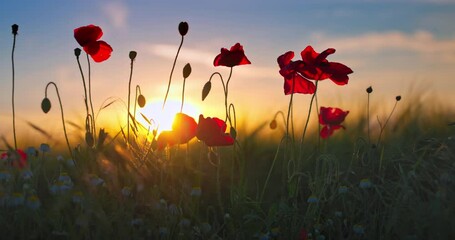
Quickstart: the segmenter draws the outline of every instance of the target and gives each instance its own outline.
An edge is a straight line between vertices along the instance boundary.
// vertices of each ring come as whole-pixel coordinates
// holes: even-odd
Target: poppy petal
[[[87,52],[92,58],[95,62],[102,62],[106,60],[110,57],[113,50],[111,46],[105,42],[103,41],[97,41],[88,44],[83,48],[85,52]]]
[[[290,79],[285,79],[284,84],[284,91],[285,95],[288,95],[292,93],[311,94],[312,94],[316,91],[316,87],[314,83],[308,80],[297,74],[296,74],[294,78],[295,83],[294,84],[294,90],[292,91],[293,86],[293,82],[292,78]]]
[[[74,29],[74,36],[77,42],[83,47],[92,42],[94,42],[100,39],[103,34],[102,30],[100,27],[93,25],[88,25],[86,26],[85,26]]]

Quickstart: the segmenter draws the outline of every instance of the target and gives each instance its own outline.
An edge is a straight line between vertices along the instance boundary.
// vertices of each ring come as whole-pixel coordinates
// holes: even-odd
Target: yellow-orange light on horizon
[[[172,125],[175,115],[180,112],[181,102],[177,100],[169,99],[163,109],[163,101],[154,101],[148,104],[142,109],[137,109],[136,120],[145,126],[150,126],[144,119],[141,115],[141,112],[152,124],[151,129],[157,129],[157,133],[158,135],[161,131],[170,130],[172,129]],[[199,115],[201,113],[199,109],[193,104],[189,102],[185,102],[184,104],[182,113],[190,116],[194,118],[197,123]]]

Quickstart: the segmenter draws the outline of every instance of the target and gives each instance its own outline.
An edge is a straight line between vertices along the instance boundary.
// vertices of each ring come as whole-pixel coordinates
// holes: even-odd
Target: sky
[[[423,94],[429,99],[441,98],[447,106],[455,107],[455,80],[455,0],[306,0],[274,1],[264,0],[220,1],[206,0],[190,1],[106,0],[94,1],[90,0],[68,1],[51,0],[35,1],[16,0],[0,2],[0,135],[12,142],[11,73],[12,24],[19,24],[15,55],[16,84],[15,103],[18,134],[45,140],[43,136],[35,134],[28,121],[56,135],[61,133],[60,113],[55,91],[48,93],[54,108],[47,114],[42,113],[40,106],[46,84],[50,81],[56,82],[62,98],[66,120],[82,125],[84,121],[83,85],[73,52],[78,45],[73,36],[73,29],[90,24],[101,26],[104,33],[102,39],[110,44],[114,50],[110,59],[102,63],[92,63],[92,93],[95,110],[112,99],[120,99],[106,109],[101,111],[98,117],[100,124],[119,126],[125,124],[128,81],[130,68],[129,51],[137,51],[132,81],[133,87],[139,85],[148,102],[159,106],[163,100],[173,60],[180,42],[177,26],[182,21],[188,22],[190,27],[178,60],[170,91],[170,100],[179,106],[183,81],[181,72],[185,63],[190,63],[193,71],[186,83],[184,111],[196,118],[201,113],[207,116],[224,118],[224,107],[222,87],[218,79],[214,79],[211,93],[203,103],[201,99],[201,89],[212,73],[219,71],[226,79],[230,69],[223,67],[213,67],[213,60],[223,47],[228,48],[238,42],[242,44],[246,55],[253,64],[234,67],[229,89],[229,101],[235,105],[239,123],[246,127],[269,121],[277,111],[286,111],[290,97],[283,94],[283,79],[278,72],[277,57],[288,51],[294,51],[298,60],[302,50],[310,44],[318,53],[330,47],[337,51],[327,59],[345,64],[354,70],[347,85],[338,87],[329,80],[321,82],[318,91],[319,105],[353,109],[364,106],[367,86],[373,86],[372,100],[384,106],[392,106],[396,95],[402,95],[405,103],[408,96]],[[296,115],[304,117],[308,107],[310,95],[296,95],[294,100]],[[142,112],[150,118],[161,114],[159,107],[153,110],[150,103]],[[82,61],[85,70],[87,63]]]

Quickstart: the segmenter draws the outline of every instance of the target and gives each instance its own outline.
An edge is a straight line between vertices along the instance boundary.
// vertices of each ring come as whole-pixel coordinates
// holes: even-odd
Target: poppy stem
[[[95,123],[96,121],[94,113],[93,105],[92,101],[91,86],[91,69],[89,57],[88,52],[86,55],[87,59],[88,69],[88,89],[90,108],[91,108],[92,120],[93,121],[92,124],[93,129],[92,130],[95,143],[96,141],[96,127]]]
[[[228,107],[228,102],[227,104],[228,96],[228,87],[233,71],[233,66],[232,68],[231,66],[230,71],[228,78],[226,82],[226,86],[224,87],[225,101],[226,116],[226,120],[225,121],[229,120],[229,122],[232,128],[232,123]],[[224,83],[223,84],[224,86]]]
[[[89,115],[89,109],[88,105],[87,90],[86,86],[85,77],[83,73],[83,71],[80,63],[79,56],[76,56],[76,58],[81,75],[84,89],[84,101],[86,109],[86,114]]]
[[[370,127],[370,94],[371,93],[367,92],[367,123],[368,131],[367,129],[368,133],[368,145],[371,146],[371,142]]]
[[[303,146],[304,140],[308,126],[312,110],[312,108],[313,102],[316,97],[317,90],[319,81],[315,81],[315,92],[314,92],[310,101],[310,104],[308,114],[304,127],[300,144],[299,155],[301,159],[303,151]],[[300,160],[299,163],[298,170],[300,166]]]
[[[63,127],[65,137],[68,149],[71,157],[73,157],[73,155],[71,147],[68,139],[67,132],[65,124],[64,114],[63,107],[61,99],[57,85],[53,82],[52,81],[48,83],[45,88],[45,98],[47,98],[47,91],[49,86],[52,85],[55,87],[57,96],[58,98],[61,112],[61,116]]]
[[[379,146],[380,141],[382,137],[382,135],[386,126],[388,123],[391,117],[395,110],[398,103],[398,99],[395,103],[393,108],[385,122],[384,125],[382,125],[378,117],[378,122],[380,126],[380,131],[377,141],[376,146]]]
[[[13,134],[15,150],[17,150],[16,128],[15,119],[15,69],[14,56],[16,41],[16,37],[17,33],[13,32],[13,41],[11,57],[12,67],[12,108],[13,128]]]
[[[185,87],[186,82],[186,78],[184,78],[183,82],[182,97],[181,105],[180,109],[180,113],[182,113],[184,103]]]
[[[176,64],[177,59],[180,51],[183,44],[184,38],[184,36],[182,36],[181,39],[181,41],[176,54],[170,74],[167,88],[163,104],[162,108],[164,109],[169,92],[171,83],[172,77]]]
[[[130,68],[130,72],[128,86],[128,93],[127,117],[127,144],[129,147],[130,137],[130,103],[131,87],[132,77],[133,73],[134,59],[131,59]],[[135,103],[136,105],[136,101],[135,99]],[[134,119],[133,119],[134,121],[136,120]]]

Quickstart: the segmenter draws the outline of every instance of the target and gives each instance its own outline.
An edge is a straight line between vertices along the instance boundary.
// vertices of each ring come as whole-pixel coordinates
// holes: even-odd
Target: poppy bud
[[[17,35],[19,26],[17,24],[13,24],[12,27],[12,33],[13,35]]]
[[[85,140],[87,144],[89,147],[93,147],[94,145],[94,139],[92,134],[90,133],[92,132],[87,131],[85,135]]]
[[[142,109],[145,105],[146,103],[146,99],[145,98],[141,93],[138,97],[137,102],[138,104]]]
[[[131,60],[135,60],[136,56],[137,56],[137,52],[135,51],[130,51],[129,53],[129,57]]]
[[[372,93],[373,90],[371,86],[366,89],[367,93]]]
[[[204,100],[207,96],[209,93],[211,89],[211,81],[209,81],[204,85],[202,93],[202,101],[204,101]]]
[[[97,147],[95,148],[100,149],[101,149],[105,140],[107,137],[108,133],[105,132],[103,128],[101,128],[98,135],[98,140]]]
[[[180,22],[179,26],[178,27],[179,33],[183,36],[185,36],[187,34],[189,27],[188,23],[186,22]]]
[[[274,130],[275,129],[277,128],[277,122],[274,118],[270,123],[269,125],[270,129]]]
[[[75,56],[78,57],[79,57],[81,53],[81,49],[79,48],[75,48],[74,51]]]
[[[49,112],[51,108],[51,103],[50,101],[47,97],[43,99],[41,105],[41,107],[44,113],[48,113]]]
[[[191,70],[191,66],[188,62],[183,69],[183,76],[184,78],[188,78],[191,73],[192,69]]]
[[[236,139],[237,133],[234,127],[231,127],[230,130],[230,134],[233,139]]]
[[[400,101],[401,100],[401,96],[396,96],[396,101]]]

